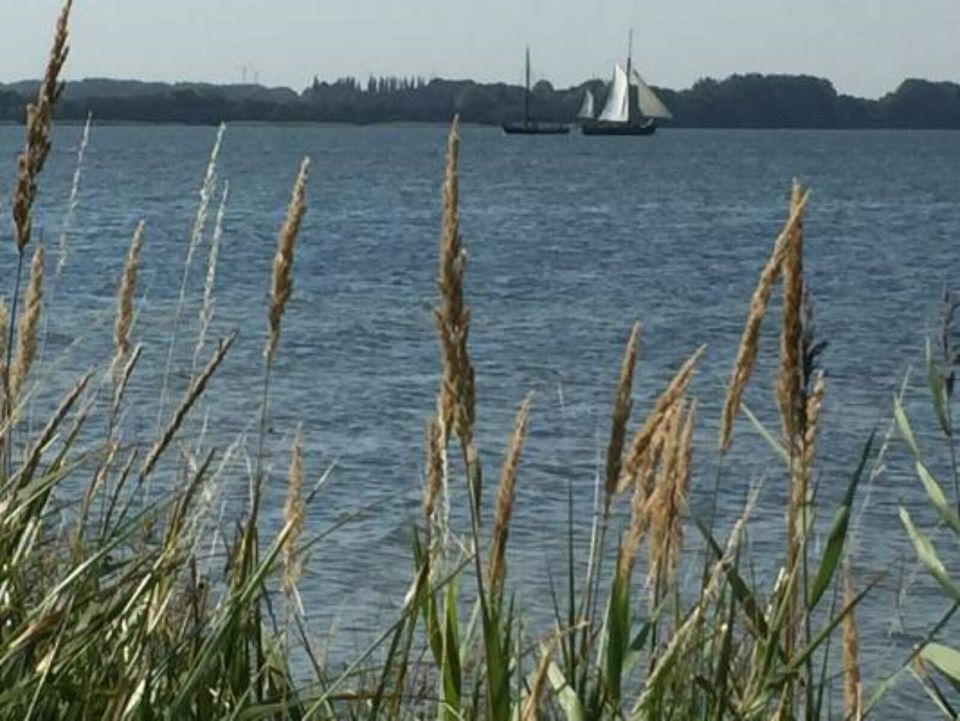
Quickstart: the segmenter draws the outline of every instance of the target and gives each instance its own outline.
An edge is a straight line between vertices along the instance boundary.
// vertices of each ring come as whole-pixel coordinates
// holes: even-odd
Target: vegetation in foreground
[[[267,319],[260,424],[247,510],[225,543],[227,554],[218,567],[206,562],[209,497],[236,449],[174,452],[174,445],[236,341],[233,335],[208,344],[222,206],[209,241],[208,270],[196,343],[196,361],[181,399],[166,406],[155,436],[142,444],[124,422],[125,392],[142,352],[134,339],[134,298],[145,227],[135,228],[119,285],[112,357],[77,380],[42,427],[26,423],[34,393],[45,274],[44,250],[32,235],[32,212],[50,143],[50,127],[67,40],[70,0],[66,0],[44,80],[29,113],[12,204],[17,264],[8,311],[2,311],[2,419],[0,433],[0,717],[14,719],[292,718],[589,719],[862,719],[878,709],[889,689],[911,671],[943,714],[953,719],[960,680],[960,653],[935,640],[960,603],[960,592],[924,531],[901,509],[903,527],[952,605],[893,677],[870,684],[861,679],[855,611],[871,586],[855,587],[844,563],[851,506],[874,445],[852,461],[844,498],[828,522],[822,554],[808,544],[820,515],[812,482],[825,381],[805,299],[802,219],[810,195],[794,183],[785,224],[759,277],[725,396],[718,453],[732,453],[735,419],[743,411],[780,459],[789,492],[780,572],[767,582],[744,572],[744,533],[750,521],[752,498],[726,537],[718,537],[713,518],[696,518],[686,510],[695,468],[692,440],[698,409],[687,388],[704,349],[692,350],[640,422],[632,420],[632,386],[641,329],[630,329],[615,388],[608,446],[587,550],[570,546],[569,576],[554,594],[555,628],[544,637],[531,636],[513,599],[505,552],[532,398],[520,401],[493,498],[484,497],[474,424],[476,410],[458,209],[458,125],[455,119],[447,145],[435,315],[442,367],[435,414],[427,425],[422,517],[413,530],[411,584],[393,623],[347,666],[331,667],[315,653],[297,590],[306,551],[324,535],[304,538],[304,513],[315,492],[305,488],[299,432],[290,452],[284,522],[276,537],[261,538],[262,490],[271,470],[263,463],[273,361],[281,348],[283,315],[292,291],[296,243],[305,209],[306,159],[296,175],[286,219],[278,233]],[[952,406],[957,355],[948,332],[956,304],[947,297],[941,334],[927,349],[931,403],[952,467],[954,503],[934,476],[899,400],[893,410],[897,428],[915,458],[917,474],[944,526],[960,536],[960,500]],[[778,281],[783,292],[776,402],[781,428],[763,429],[740,403],[756,360],[761,323]],[[201,244],[216,181],[217,137],[187,253],[187,269]],[[705,551],[698,589],[681,588],[678,580],[692,529]],[[450,489],[462,482],[468,490],[470,527],[463,539],[449,523]],[[629,521],[621,531],[612,519],[617,504],[629,505]],[[843,703],[832,703],[834,673],[839,667]],[[171,348],[179,341],[182,301],[171,336]],[[586,571],[581,576],[577,556],[586,551]]]

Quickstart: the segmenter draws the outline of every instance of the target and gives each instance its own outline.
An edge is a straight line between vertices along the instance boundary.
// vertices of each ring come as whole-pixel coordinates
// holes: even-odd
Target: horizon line
[[[699,83],[706,81],[722,82],[735,77],[755,76],[781,78],[808,78],[827,81],[838,95],[870,100],[879,100],[887,94],[893,93],[906,82],[914,80],[934,84],[948,84],[960,86],[960,80],[905,76],[894,86],[875,96],[861,95],[841,91],[829,77],[807,73],[794,73],[751,71],[738,71],[721,78],[708,75],[702,76],[692,83],[680,88],[651,83],[653,87],[678,92],[691,89]],[[267,84],[259,82],[223,81],[184,78],[176,80],[98,75],[90,75],[77,78],[65,78],[64,84],[98,81],[169,85],[203,85],[219,87],[247,87],[271,90],[289,90],[299,95],[312,86],[312,78],[300,90],[290,84]],[[468,77],[446,77],[441,75],[397,74],[378,75],[371,73],[366,76],[344,75],[331,78],[322,78],[318,75],[314,76],[320,83],[335,84],[338,80],[353,79],[360,85],[370,78],[422,78],[428,82],[438,81],[451,82],[473,82],[479,85],[505,85],[511,87],[524,87],[521,83],[498,80],[478,80]],[[593,77],[565,87],[557,86],[549,78],[543,77],[540,81],[548,82],[555,91],[574,90],[590,83],[610,81],[601,77]],[[39,84],[41,78],[22,78],[8,81],[0,80],[0,87],[34,83]]]

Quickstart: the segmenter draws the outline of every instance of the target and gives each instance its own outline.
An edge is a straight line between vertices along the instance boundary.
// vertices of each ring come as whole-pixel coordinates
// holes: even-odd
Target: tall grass
[[[225,557],[214,567],[207,557],[210,502],[232,450],[171,451],[238,339],[235,332],[209,344],[216,267],[228,195],[224,184],[210,247],[190,381],[169,416],[164,412],[170,367],[163,371],[161,417],[154,435],[140,440],[124,422],[125,388],[138,369],[134,300],[147,228],[137,225],[118,282],[113,356],[77,379],[38,432],[20,422],[42,306],[43,247],[36,245],[22,303],[18,269],[7,302],[0,304],[0,330],[6,323],[0,419],[0,717],[15,719],[294,718],[587,719],[860,719],[879,709],[888,690],[911,670],[944,714],[955,714],[951,688],[960,686],[960,653],[934,640],[960,603],[960,589],[906,509],[899,513],[921,559],[954,604],[893,677],[872,682],[861,674],[855,609],[875,583],[854,580],[845,561],[852,505],[873,448],[870,440],[852,461],[838,508],[820,508],[812,489],[825,386],[803,275],[803,219],[810,195],[797,183],[749,304],[720,419],[720,455],[731,454],[741,401],[759,352],[762,321],[778,279],[783,288],[777,380],[771,402],[781,417],[779,433],[746,416],[782,465],[773,482],[783,484],[787,504],[778,572],[759,580],[750,572],[745,543],[757,494],[752,492],[728,534],[719,536],[714,517],[700,518],[690,510],[690,494],[709,491],[693,440],[700,413],[689,387],[705,348],[695,349],[649,406],[634,418],[633,381],[640,353],[640,326],[631,326],[615,383],[606,458],[598,477],[595,508],[570,508],[565,589],[552,589],[553,628],[532,632],[516,599],[516,576],[507,564],[511,522],[524,476],[523,444],[529,425],[539,422],[531,395],[521,401],[507,438],[497,488],[485,490],[475,429],[477,402],[470,350],[467,262],[459,215],[459,123],[454,119],[446,146],[437,268],[439,375],[435,414],[427,421],[421,518],[411,524],[411,582],[392,623],[358,656],[338,668],[324,663],[314,648],[298,587],[307,550],[335,528],[304,538],[304,517],[318,490],[305,490],[302,429],[294,432],[280,531],[261,540],[263,487],[273,471],[265,461],[272,373],[296,271],[295,251],[306,210],[307,160],[298,169],[273,260],[263,359],[259,427],[248,503],[232,534],[224,532]],[[934,413],[952,461],[955,504],[930,472],[902,405],[895,406],[896,423],[915,460],[917,473],[944,525],[960,537],[960,490],[951,405],[957,356],[949,330],[956,303],[946,298],[942,334],[928,348],[928,375]],[[26,251],[66,49],[70,2],[60,16],[44,82],[28,119],[13,206],[18,268]],[[214,189],[221,127],[207,169],[185,260],[184,279],[202,240]],[[449,521],[456,485],[465,486],[470,525],[461,536]],[[187,285],[183,280],[167,358],[173,357]],[[572,528],[582,522],[593,529],[587,548],[578,548]],[[817,527],[827,529],[819,554],[809,541]],[[724,480],[722,465],[713,480],[713,507]],[[843,706],[831,702],[837,672]],[[159,495],[145,492],[153,478]]]
[[[909,450],[916,474],[941,525],[953,539],[951,547],[955,554],[960,533],[960,470],[953,405],[956,375],[960,364],[960,353],[954,343],[954,320],[960,302],[948,291],[944,291],[939,329],[935,336],[926,342],[926,374],[932,420],[939,436],[941,455],[949,458],[947,483],[953,486],[954,500],[950,501],[944,489],[945,482],[932,471],[930,449],[923,449],[900,397],[894,399],[894,418],[900,435]],[[928,532],[918,526],[907,508],[900,507],[899,517],[915,548],[918,559],[936,581],[950,605],[928,637],[931,642],[916,645],[910,657],[910,670],[939,710],[948,718],[955,719],[960,711],[960,651],[955,643],[946,646],[932,639],[960,607],[960,586],[947,569],[953,564],[943,561]]]

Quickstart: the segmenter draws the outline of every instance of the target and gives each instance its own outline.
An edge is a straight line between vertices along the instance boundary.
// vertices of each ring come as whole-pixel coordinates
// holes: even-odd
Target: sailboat
[[[530,103],[531,95],[530,80],[531,76],[530,65],[530,52],[528,46],[526,50],[525,83],[523,114],[523,120],[506,122],[502,126],[504,131],[508,134],[523,134],[527,135],[542,134],[569,134],[569,126],[565,124],[533,120],[530,114]]]
[[[605,104],[598,118],[585,121],[582,125],[583,135],[652,135],[656,130],[659,120],[672,118],[672,114],[632,66],[632,30],[629,39],[626,71],[619,63],[615,64],[613,77]]]
[[[582,122],[585,121],[592,121],[594,118],[594,113],[595,99],[593,94],[588,87],[585,91],[582,103],[577,114],[577,119]]]

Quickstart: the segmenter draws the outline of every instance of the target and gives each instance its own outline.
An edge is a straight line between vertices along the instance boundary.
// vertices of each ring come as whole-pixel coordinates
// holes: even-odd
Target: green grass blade
[[[955,721],[958,717],[957,713],[939,688],[927,674],[922,674],[911,667],[911,671],[935,706],[941,711],[945,718],[951,721]]]
[[[939,620],[926,634],[924,639],[914,647],[914,649],[904,661],[899,669],[891,674],[878,685],[864,705],[863,714],[865,718],[872,710],[889,692],[895,688],[903,674],[910,669],[910,664],[926,645],[932,641],[949,622],[960,607],[960,602],[954,602],[947,610]]]
[[[951,528],[956,534],[960,535],[960,518],[947,500],[941,486],[922,461],[917,460],[915,464],[917,474],[923,484],[929,498],[940,516]]]
[[[494,603],[482,609],[482,627],[487,664],[488,708],[488,717],[493,721],[510,721],[511,712],[510,697],[509,648],[509,624],[502,626],[498,604]]]
[[[555,662],[550,662],[548,669],[548,677],[557,699],[558,704],[563,712],[567,721],[586,721],[586,715],[581,701],[574,689]]]
[[[606,627],[607,639],[605,654],[605,688],[609,702],[614,708],[618,708],[620,702],[622,673],[629,644],[630,622],[630,610],[629,583],[617,572],[614,577],[610,594]]]
[[[658,619],[662,608],[665,601],[661,601],[657,608],[654,609],[649,619],[645,621],[641,628],[630,643],[625,656],[623,664],[623,674],[629,674],[640,660],[654,626]]]
[[[835,516],[821,562],[807,601],[808,609],[813,609],[817,604],[832,580],[841,557],[849,525],[849,520],[854,497],[857,487],[863,475],[874,440],[875,434],[871,434],[863,449],[859,463],[849,483],[843,500]]]
[[[443,687],[443,717],[453,719],[458,718],[462,695],[462,672],[460,662],[460,650],[457,615],[457,596],[456,583],[450,583],[445,590],[443,631],[442,639],[441,671]]]
[[[901,401],[899,397],[894,396],[894,421],[901,436],[910,449],[915,459],[919,460],[921,456],[920,451],[910,424]]]
[[[189,716],[188,706],[204,673],[208,672],[212,662],[218,653],[226,649],[229,633],[241,612],[253,603],[284,542],[294,528],[294,522],[289,520],[281,530],[258,567],[242,588],[231,598],[223,616],[204,643],[167,711],[168,718],[175,719]]]
[[[759,434],[766,442],[778,457],[788,466],[790,462],[789,456],[786,450],[773,434],[762,424],[756,416],[749,408],[745,402],[741,402],[741,409]]]
[[[944,645],[936,643],[931,643],[925,647],[921,653],[922,658],[932,664],[951,684],[956,690],[960,691],[960,652]]]
[[[915,547],[918,557],[921,562],[940,584],[941,586],[954,601],[960,602],[960,588],[950,578],[943,564],[940,560],[933,546],[927,538],[913,523],[909,513],[905,508],[901,507],[899,511],[899,517]]]

